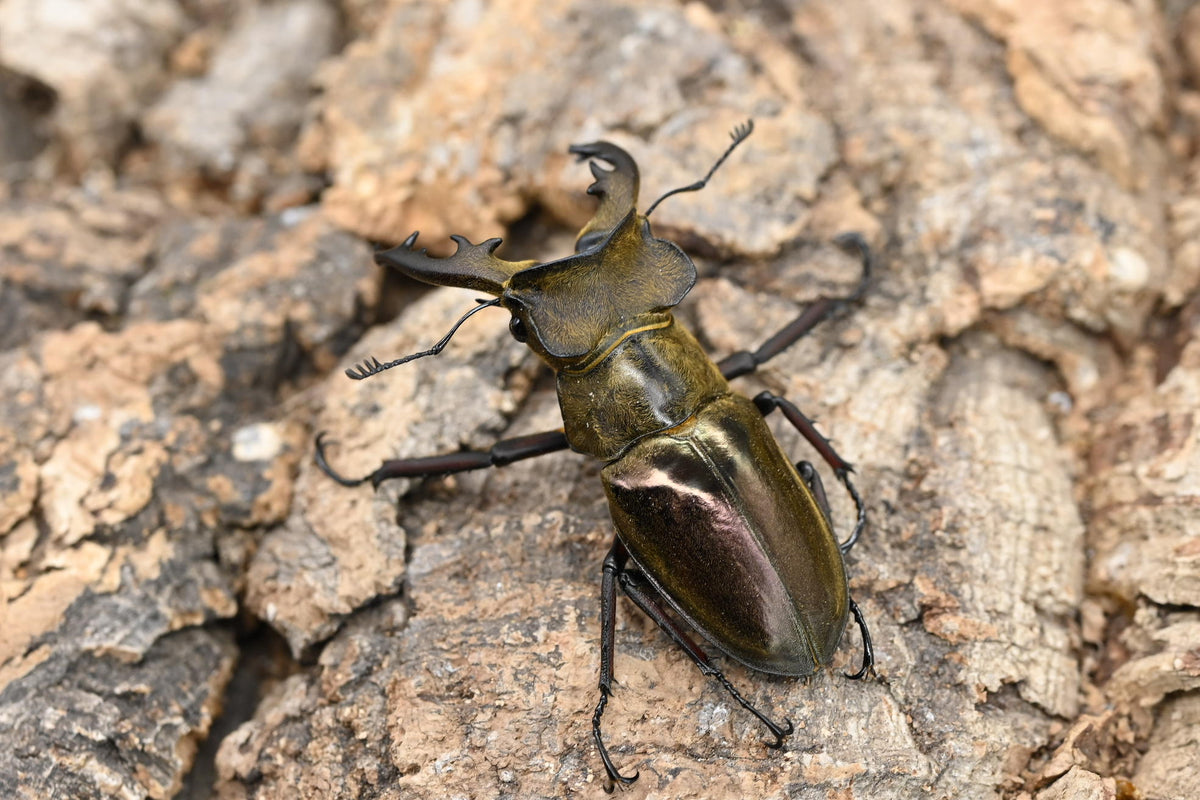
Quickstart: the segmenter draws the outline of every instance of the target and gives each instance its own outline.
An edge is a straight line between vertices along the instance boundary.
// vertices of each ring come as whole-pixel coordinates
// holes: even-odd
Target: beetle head
[[[626,151],[606,141],[573,146],[570,151],[583,158],[596,157],[614,166],[610,171],[592,161],[591,170],[596,179],[587,191],[601,199],[595,217],[580,231],[574,255],[547,263],[505,261],[493,255],[502,240],[494,237],[475,246],[461,236],[452,237],[459,247],[454,255],[445,259],[429,257],[424,249],[415,251],[416,233],[398,247],[377,254],[376,260],[428,284],[469,288],[497,296],[514,317],[513,330],[525,338],[529,346],[556,369],[577,365],[622,332],[645,324],[647,315],[665,312],[682,300],[696,280],[696,267],[676,245],[652,236],[647,218],[637,213],[638,168]]]

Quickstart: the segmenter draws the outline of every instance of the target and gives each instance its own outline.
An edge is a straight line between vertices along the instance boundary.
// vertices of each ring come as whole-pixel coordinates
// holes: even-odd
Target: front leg
[[[386,460],[373,472],[360,478],[346,478],[333,469],[327,462],[325,433],[318,434],[315,443],[315,459],[322,471],[343,486],[352,487],[368,482],[377,488],[382,481],[397,478],[421,478],[504,465],[518,461],[566,449],[568,445],[565,434],[561,429],[502,440],[487,451],[463,451],[435,456]]]

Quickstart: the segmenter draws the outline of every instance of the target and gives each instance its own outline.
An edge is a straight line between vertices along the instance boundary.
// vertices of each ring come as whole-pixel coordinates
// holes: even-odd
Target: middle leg
[[[856,520],[854,528],[848,538],[839,545],[843,555],[849,552],[857,542],[866,524],[865,504],[849,476],[854,467],[838,454],[829,440],[818,431],[812,421],[796,406],[787,399],[764,390],[752,400],[765,417],[778,407],[785,417],[817,451],[830,466],[853,500],[856,510]],[[807,483],[815,473],[805,478]],[[821,496],[825,495],[822,487]]]

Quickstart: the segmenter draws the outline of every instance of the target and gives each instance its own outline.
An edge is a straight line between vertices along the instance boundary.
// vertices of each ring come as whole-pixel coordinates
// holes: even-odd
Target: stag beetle
[[[638,779],[618,772],[602,739],[601,719],[612,690],[617,586],[702,669],[770,730],[777,749],[794,726],[774,722],[743,697],[663,605],[715,646],[754,670],[803,677],[830,663],[852,613],[862,635],[863,663],[852,679],[866,677],[875,663],[867,624],[849,594],[844,559],[866,524],[864,503],[849,478],[852,468],[790,400],[764,391],[751,400],[730,390],[727,380],[749,373],[797,341],[838,308],[861,297],[870,276],[871,257],[865,241],[855,233],[838,237],[837,243],[862,257],[862,279],[848,297],[819,299],[754,352],[739,351],[714,364],[671,312],[697,281],[696,267],[677,245],[652,235],[648,216],[666,196],[700,190],[754,127],[749,121],[732,132],[733,141],[701,181],[666,192],[642,215],[636,209],[640,172],[629,153],[604,140],[569,148],[578,158],[606,161],[612,170],[589,161],[595,181],[586,192],[599,198],[598,211],[578,235],[575,255],[544,263],[496,258],[499,237],[474,245],[459,235],[454,256],[436,259],[415,248],[416,232],[397,247],[377,254],[377,261],[428,284],[469,288],[495,296],[468,311],[433,348],[386,363],[371,358],[346,373],[358,380],[443,349],[458,327],[481,308],[499,306],[511,313],[510,331],[555,370],[564,428],[497,442],[490,450],[386,461],[363,479],[345,479],[328,464],[322,434],[316,440],[316,462],[331,478],[347,486],[499,466],[569,448],[605,461],[601,475],[617,531],[601,571],[599,698],[592,719],[593,737],[608,777],[606,789]],[[839,545],[819,475],[809,462],[792,463],[781,450],[763,418],[777,408],[828,463],[853,500],[857,517],[852,533]]]

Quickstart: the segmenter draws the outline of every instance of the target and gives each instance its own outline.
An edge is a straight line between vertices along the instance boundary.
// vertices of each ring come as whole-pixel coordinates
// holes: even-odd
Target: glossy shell
[[[727,394],[709,403],[683,424],[639,440],[619,459],[606,466],[602,474],[618,533],[635,563],[688,623],[724,652],[756,670],[785,675],[806,675],[829,663],[848,621],[848,590],[843,560],[828,520],[767,427],[758,409],[746,398]]]

